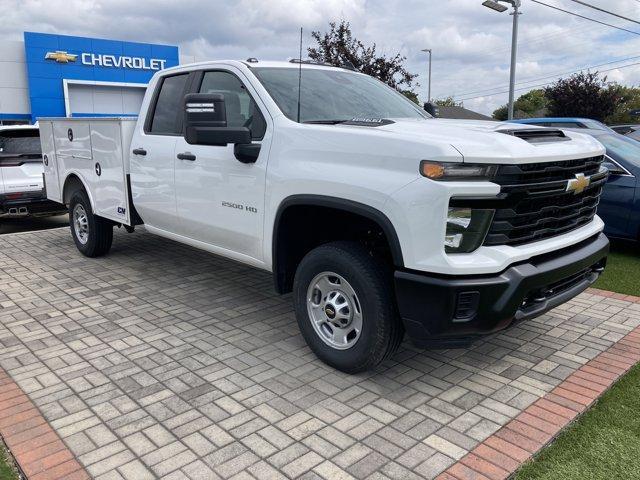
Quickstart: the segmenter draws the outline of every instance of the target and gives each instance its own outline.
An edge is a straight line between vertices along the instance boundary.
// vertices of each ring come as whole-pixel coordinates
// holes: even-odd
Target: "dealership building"
[[[163,45],[30,32],[24,32],[24,41],[5,41],[0,44],[0,124],[34,123],[39,117],[64,116],[136,115],[139,110],[147,83],[156,71],[190,61],[189,57],[181,59],[177,46]]]

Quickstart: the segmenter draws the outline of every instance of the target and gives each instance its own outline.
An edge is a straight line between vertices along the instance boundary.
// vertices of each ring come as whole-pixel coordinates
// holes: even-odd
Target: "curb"
[[[640,361],[640,327],[637,327],[620,340],[575,371],[550,392],[536,401],[503,427],[478,445],[461,459],[438,476],[436,480],[504,480],[514,474],[522,465],[555,439],[562,431],[590,408],[602,394],[608,390],[614,383]],[[587,293],[640,304],[640,297],[626,295],[590,288]]]
[[[622,294],[600,289],[594,288],[589,288],[585,291],[588,293],[604,297],[619,300],[627,301],[633,303],[640,303],[640,297],[631,295]]]
[[[0,435],[3,439],[20,470],[30,480],[54,480],[63,478],[67,480],[83,480],[91,478],[86,472],[60,438],[47,422],[40,412],[21,389],[8,375],[4,370],[0,368]]]

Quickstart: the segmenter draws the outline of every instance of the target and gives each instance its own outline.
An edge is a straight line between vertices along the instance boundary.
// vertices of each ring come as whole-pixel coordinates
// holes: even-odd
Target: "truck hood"
[[[503,122],[464,120],[432,119],[394,119],[394,123],[377,127],[350,127],[345,125],[344,128],[374,128],[382,133],[404,137],[408,141],[420,141],[426,144],[443,143],[449,144],[461,154],[465,163],[529,163],[566,160],[603,155],[606,149],[594,138],[585,134],[569,131],[563,131],[567,138],[558,138],[542,143],[533,142],[504,132],[540,130],[545,131],[557,129]]]

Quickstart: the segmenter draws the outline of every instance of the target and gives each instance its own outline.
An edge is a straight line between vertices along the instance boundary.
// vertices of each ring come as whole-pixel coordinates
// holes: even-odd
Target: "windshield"
[[[9,154],[41,154],[41,146],[39,136],[39,131],[36,129],[25,129],[23,130],[14,130],[0,131],[0,154],[8,155]]]
[[[608,155],[617,161],[627,162],[637,167],[640,167],[640,142],[618,134],[610,134],[605,135],[599,135],[595,138],[602,143],[606,147]]]
[[[347,121],[354,119],[428,118],[429,116],[404,96],[381,82],[371,77],[338,69],[322,69],[302,68],[300,122]],[[295,68],[281,68],[255,67],[251,70],[261,82],[281,110],[290,119],[297,122],[299,69]]]
[[[635,130],[625,135],[628,137],[638,141],[639,139],[640,141],[640,128],[639,130]]]
[[[594,120],[585,120],[581,122],[584,123],[585,127],[591,129],[595,129],[608,131],[615,134],[615,130],[612,129],[606,125],[598,121]]]

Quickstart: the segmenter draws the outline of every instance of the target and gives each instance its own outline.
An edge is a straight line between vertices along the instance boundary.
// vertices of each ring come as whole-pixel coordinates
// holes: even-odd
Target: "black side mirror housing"
[[[195,93],[186,95],[184,99],[184,109],[185,139],[188,144],[197,145],[225,146],[229,144],[251,144],[251,131],[246,127],[227,127],[225,102],[223,94],[205,94]]]
[[[250,144],[236,144],[234,147],[234,154],[237,160],[241,162],[246,164],[251,163],[255,163],[257,160],[261,149],[261,145],[257,143],[252,143]]]
[[[431,102],[426,102],[423,107],[425,111],[434,117],[439,117],[439,109],[437,105],[435,103]]]
[[[624,175],[628,173],[618,165],[611,159],[607,156],[605,156],[605,159],[602,165],[603,166],[609,171],[609,175]]]

